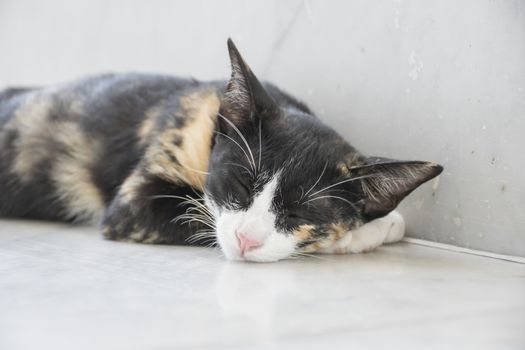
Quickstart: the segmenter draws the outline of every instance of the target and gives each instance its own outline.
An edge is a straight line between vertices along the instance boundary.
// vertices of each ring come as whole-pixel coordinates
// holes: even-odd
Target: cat
[[[312,253],[357,253],[371,250],[382,244],[400,240],[404,233],[404,219],[394,210],[403,198],[420,185],[440,174],[443,168],[436,163],[420,161],[403,161],[366,156],[359,152],[334,130],[326,125],[302,102],[269,83],[259,81],[229,38],[228,47],[232,70],[230,80],[204,82],[167,76],[140,74],[106,74],[48,88],[15,88],[0,92],[0,217],[9,217],[81,222],[99,222],[102,233],[106,239],[161,244],[218,245],[227,259],[264,262],[280,260]]]

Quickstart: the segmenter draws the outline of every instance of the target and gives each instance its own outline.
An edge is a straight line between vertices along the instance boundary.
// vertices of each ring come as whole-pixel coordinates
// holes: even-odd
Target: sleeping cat
[[[102,233],[108,239],[148,243],[218,245],[229,260],[274,261],[313,252],[328,253],[362,252],[401,238],[404,232],[404,220],[394,210],[401,200],[417,187],[440,173],[443,168],[435,163],[419,161],[403,161],[363,156],[335,131],[322,123],[306,105],[271,84],[259,82],[232,42],[227,40],[233,74],[229,81],[202,82],[166,76],[134,74],[115,74],[99,76],[49,88],[8,89],[0,93],[0,216],[51,220],[100,222]]]

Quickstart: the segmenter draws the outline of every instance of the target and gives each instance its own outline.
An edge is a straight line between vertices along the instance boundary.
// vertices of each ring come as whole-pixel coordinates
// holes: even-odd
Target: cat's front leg
[[[345,236],[335,242],[331,247],[324,249],[321,253],[337,254],[356,253],[361,253],[370,251],[385,243],[391,243],[399,241],[403,238],[405,230],[405,223],[403,218],[396,210],[383,217],[372,221],[359,227],[358,229],[347,232]]]
[[[171,183],[146,173],[137,168],[123,183],[116,196],[105,211],[101,226],[102,233],[106,239],[145,243],[168,244],[177,244],[181,245],[191,243],[189,238],[203,227],[197,222],[188,222],[189,220],[177,220],[178,216],[185,215],[190,203],[184,199],[195,196],[194,191],[187,186]]]

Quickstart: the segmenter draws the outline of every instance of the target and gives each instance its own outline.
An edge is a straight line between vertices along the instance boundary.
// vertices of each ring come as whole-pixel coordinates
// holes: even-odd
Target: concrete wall
[[[418,189],[402,206],[411,236],[483,250],[525,256],[525,152],[525,1],[452,0],[406,1],[279,1],[114,1],[94,0],[72,1],[3,0],[0,4],[0,86],[54,83],[97,72],[137,70],[189,75],[202,79],[227,77],[229,69],[225,45],[226,38],[231,35],[258,76],[271,80],[309,103],[317,113],[366,154],[408,159],[433,160],[442,163],[446,169],[440,180]]]

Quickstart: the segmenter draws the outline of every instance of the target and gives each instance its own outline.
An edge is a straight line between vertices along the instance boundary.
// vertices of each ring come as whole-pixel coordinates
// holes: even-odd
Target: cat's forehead
[[[293,111],[284,113],[281,117],[269,122],[268,130],[271,135],[267,135],[266,150],[273,156],[262,158],[269,162],[275,161],[277,167],[281,167],[286,172],[299,172],[309,176],[320,168],[326,167],[327,175],[348,175],[351,167],[361,164],[364,157],[334,130],[322,124],[316,117],[299,113]]]
[[[317,182],[322,183],[339,178],[346,178],[351,176],[351,168],[362,163],[362,156],[356,150],[335,146],[327,140],[326,144],[315,147],[307,148],[300,148],[300,147],[281,152],[283,157],[280,161],[277,169],[281,174],[280,178],[282,183],[291,183],[293,184]]]

